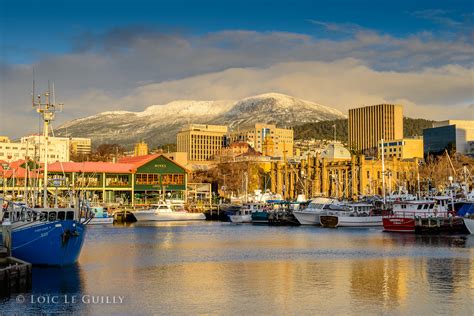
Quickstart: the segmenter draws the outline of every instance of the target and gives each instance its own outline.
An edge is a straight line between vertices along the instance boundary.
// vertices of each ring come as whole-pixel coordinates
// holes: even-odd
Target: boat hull
[[[261,211],[257,211],[257,212],[252,213],[251,217],[253,225],[254,224],[268,224],[269,222],[269,214],[266,212]]]
[[[463,218],[464,223],[466,227],[470,234],[474,234],[474,219],[470,218]]]
[[[161,213],[157,212],[137,211],[133,213],[137,221],[182,221],[203,220],[207,219],[203,213],[174,212]]]
[[[296,218],[301,225],[320,225],[320,214],[315,212],[295,211],[293,211],[293,213]]]
[[[87,220],[85,218],[81,218],[81,222],[86,224],[89,225],[100,225],[109,224],[113,224],[114,220],[114,218],[113,217],[109,217],[103,218],[94,217],[94,218]]]
[[[378,227],[383,226],[383,216],[352,216],[354,217],[348,216],[339,216],[338,219],[338,227]]]
[[[391,232],[399,232],[408,233],[415,232],[415,219],[413,218],[401,217],[386,217],[384,218],[383,219],[383,223],[384,231]]]
[[[72,220],[66,220],[62,221],[42,222],[36,222],[25,226],[21,228],[14,228],[12,232],[12,255],[15,257],[33,264],[38,265],[64,266],[74,264],[78,259],[84,241],[85,233],[85,227],[76,221]]]
[[[248,215],[229,215],[229,217],[232,223],[250,223],[252,222],[252,218],[250,214]]]

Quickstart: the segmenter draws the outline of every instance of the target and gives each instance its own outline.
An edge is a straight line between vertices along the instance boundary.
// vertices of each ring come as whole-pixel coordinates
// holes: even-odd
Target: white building
[[[35,147],[33,144],[13,142],[7,137],[1,136],[0,139],[0,160],[6,161],[8,162],[23,159],[27,157],[33,158],[35,151]]]
[[[70,160],[70,139],[66,137],[48,137],[48,161],[51,162],[59,161],[62,162],[66,162]],[[30,135],[32,136],[22,137],[20,142],[23,144],[33,145],[33,149],[36,156],[32,154],[29,156],[41,162],[44,162],[45,158],[45,139],[43,135]]]

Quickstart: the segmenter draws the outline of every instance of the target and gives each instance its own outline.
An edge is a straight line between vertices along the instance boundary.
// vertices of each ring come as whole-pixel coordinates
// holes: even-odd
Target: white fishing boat
[[[336,208],[340,205],[336,200],[328,198],[318,197],[319,198],[312,199],[310,203],[306,208],[299,210],[294,210],[293,213],[296,218],[301,225],[320,225],[320,216],[323,212],[331,209],[332,208]]]
[[[207,219],[203,213],[194,213],[188,212],[183,208],[178,209],[174,210],[170,204],[162,203],[154,205],[149,209],[132,211],[137,221],[180,221],[203,220]]]
[[[374,208],[372,204],[366,203],[350,203],[345,206],[350,210],[347,212],[339,212],[339,214],[333,214],[323,215],[320,217],[321,225],[325,226],[336,227],[372,227],[383,226],[383,215],[374,215]],[[328,225],[324,224],[328,222]]]
[[[262,208],[262,204],[249,203],[244,205],[241,209],[234,214],[233,215],[229,215],[229,219],[230,219],[232,223],[252,223],[252,214],[257,211],[258,211]]]

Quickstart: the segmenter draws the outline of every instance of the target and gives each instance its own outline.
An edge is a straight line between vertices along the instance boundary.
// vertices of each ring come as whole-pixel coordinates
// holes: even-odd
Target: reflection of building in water
[[[351,292],[353,300],[366,300],[371,302],[378,301],[385,306],[395,302],[400,303],[406,299],[407,289],[408,271],[404,270],[407,265],[400,259],[386,259],[382,260],[378,259],[368,261],[366,260],[352,262],[351,281]]]

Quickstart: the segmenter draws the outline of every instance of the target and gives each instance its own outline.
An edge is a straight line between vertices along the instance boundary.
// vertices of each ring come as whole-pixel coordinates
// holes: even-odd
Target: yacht
[[[137,221],[179,221],[202,220],[207,219],[203,213],[194,213],[188,212],[183,208],[175,210],[172,208],[170,204],[164,203],[154,204],[150,209],[132,211]]]

